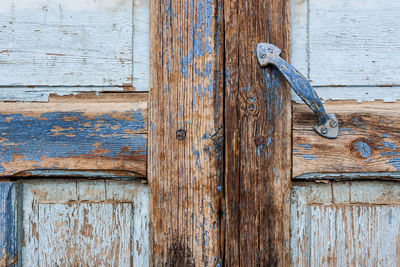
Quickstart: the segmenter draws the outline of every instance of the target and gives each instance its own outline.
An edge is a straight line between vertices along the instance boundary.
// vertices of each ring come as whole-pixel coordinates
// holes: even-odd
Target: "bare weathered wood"
[[[146,176],[147,126],[147,94],[106,94],[98,96],[91,94],[70,97],[55,97],[48,103],[0,103],[0,120],[1,124],[0,143],[0,176],[15,175],[21,172],[40,169],[132,171],[133,176]]]
[[[288,1],[267,0],[263,1],[224,1],[226,65],[225,122],[226,139],[225,185],[226,224],[225,229],[225,266],[287,266],[289,262],[289,206],[291,133],[290,90],[276,70],[264,70],[259,67],[255,53],[257,42],[271,42],[283,50],[283,58],[289,59],[289,11]]]
[[[147,186],[137,181],[123,181],[101,180],[90,181],[84,180],[41,180],[22,181],[22,209],[23,213],[22,224],[22,235],[21,262],[23,266],[58,266],[62,265],[81,266],[148,266],[149,262],[148,231],[148,193]]]
[[[324,105],[329,113],[335,113],[339,121],[340,130],[338,138],[334,140],[327,140],[317,135],[312,128],[315,123],[315,118],[309,109],[304,105],[294,105],[293,111],[294,115],[293,128],[293,177],[308,173],[359,172],[377,172],[400,171],[400,102],[393,103],[371,102],[362,103],[350,102],[329,102]]]
[[[221,20],[221,2],[216,0],[185,1],[153,0],[150,5],[151,30],[150,77],[149,151],[148,174],[151,191],[151,264],[155,266],[214,266],[222,264],[221,214],[223,175],[223,88],[222,52],[223,46]]]
[[[353,181],[351,182],[340,182],[318,183],[308,182],[294,183],[292,191],[291,218],[291,254],[293,266],[395,266],[399,264],[400,250],[400,210],[399,206],[400,184],[396,182],[374,181]]]

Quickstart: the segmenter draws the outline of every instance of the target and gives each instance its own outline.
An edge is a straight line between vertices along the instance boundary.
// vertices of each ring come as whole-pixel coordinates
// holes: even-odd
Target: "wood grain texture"
[[[317,122],[310,110],[304,105],[294,105],[293,110],[294,117],[293,122],[293,177],[308,173],[359,172],[379,172],[400,171],[400,103],[367,102],[363,103],[347,102],[330,102],[324,104],[328,113],[335,113],[338,119],[340,130],[338,138],[334,140],[328,140],[317,135],[313,130],[313,125]]]
[[[400,223],[399,219],[400,209],[399,203],[400,199],[400,187],[398,182],[374,182],[357,181],[355,182],[303,183],[294,183],[292,190],[291,219],[291,253],[293,266],[398,266],[400,257]]]
[[[0,183],[0,266],[14,266],[13,264],[17,263],[18,256],[17,253],[17,248],[16,219],[17,215],[16,198],[16,188],[15,183],[6,183],[2,182],[4,183]]]
[[[0,101],[42,101],[46,102],[50,94],[67,95],[73,93],[96,91],[148,91],[149,39],[149,0],[134,0],[102,1],[90,0],[85,1],[73,0],[31,0],[27,2],[22,0],[4,0],[0,8],[0,63],[2,67],[0,71]]]
[[[58,1],[32,0],[28,3],[24,1],[4,0],[0,9],[0,24],[2,28],[0,32],[1,47],[0,60],[2,66],[0,74],[0,85],[62,85],[66,86],[77,85],[121,85],[132,82],[132,26],[133,0],[109,1],[80,1],[62,0]]]
[[[221,224],[223,172],[223,75],[222,61],[223,53],[221,2],[216,0],[180,1],[162,1],[153,0],[150,5],[151,31],[150,75],[149,153],[148,174],[151,191],[151,266],[217,266],[222,264],[222,245]],[[187,134],[181,133],[178,140],[176,132],[181,129]]]
[[[0,112],[1,131],[0,138],[0,176],[16,175],[20,172],[38,169],[86,170],[98,170],[131,171],[137,174],[133,176],[146,176],[147,124],[147,94],[108,94],[97,96],[91,94],[74,97],[56,97],[48,103],[0,103]]]
[[[289,6],[287,1],[235,1],[224,1],[226,77],[225,106],[225,129],[226,133],[225,146],[225,199],[226,213],[225,236],[225,266],[287,266],[289,262],[289,218],[291,133],[290,90],[276,69],[261,69],[258,64],[255,52],[258,42],[269,42],[281,48],[283,52],[282,57],[287,60],[289,56]]]
[[[381,1],[370,0],[372,1],[355,0],[351,1],[341,0],[336,1],[322,0],[292,0],[292,25],[293,49],[292,53],[293,63],[309,68],[309,77],[312,81],[312,85],[356,85],[360,86],[367,85],[373,86],[380,85],[399,85],[400,72],[398,66],[400,59],[399,53],[400,49],[400,26],[398,22],[398,12],[400,5],[398,1],[385,0]],[[305,52],[309,55],[304,56]]]
[[[129,181],[98,180],[94,181],[80,180],[43,180],[24,181],[22,195],[23,211],[22,266],[58,266],[62,265],[81,266],[149,266],[148,227],[148,209],[148,192],[147,187],[139,182]]]
[[[387,0],[381,1],[364,1],[360,0],[350,1],[342,0],[338,1],[320,0],[291,0],[291,63],[309,79],[320,97],[324,100],[346,100],[369,101],[377,100],[394,101],[400,98],[399,81],[400,73],[398,67],[400,63],[400,39],[398,19],[399,2]],[[292,97],[297,103],[302,101],[293,93]]]
[[[150,47],[149,38],[149,26],[150,22],[149,13],[149,0],[134,0],[133,13],[133,33],[133,79],[132,84],[136,91],[149,91],[149,51]]]

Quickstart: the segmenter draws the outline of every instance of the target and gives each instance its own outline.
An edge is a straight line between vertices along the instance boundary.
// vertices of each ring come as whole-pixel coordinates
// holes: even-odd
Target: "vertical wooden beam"
[[[0,266],[14,266],[13,264],[17,263],[17,258],[16,229],[16,209],[15,192],[16,192],[14,183],[0,183]]]
[[[221,23],[221,7],[218,0],[152,0],[150,6],[151,45],[150,60],[150,92],[148,172],[151,198],[150,204],[151,234],[151,265],[156,266],[213,266],[221,264],[223,245],[221,230],[221,222],[223,174],[223,49]]]
[[[225,233],[225,266],[289,266],[289,220],[291,149],[291,123],[290,90],[277,70],[269,68],[265,70],[259,67],[256,56],[256,47],[258,42],[267,42],[275,44],[283,50],[282,57],[287,60],[289,56],[289,13],[289,1],[283,0],[232,0],[224,2],[226,75],[225,122],[226,144],[225,181],[226,228]]]

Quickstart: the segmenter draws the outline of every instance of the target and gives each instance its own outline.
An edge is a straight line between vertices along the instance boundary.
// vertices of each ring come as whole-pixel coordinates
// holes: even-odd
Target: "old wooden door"
[[[312,116],[304,106],[296,103],[293,107],[293,178],[291,212],[291,260],[293,266],[399,266],[400,262],[400,186],[399,182],[400,160],[399,96],[400,72],[400,25],[398,21],[400,13],[400,3],[396,1],[379,1],[311,0],[307,1],[291,0],[291,62],[309,78],[321,98],[326,101],[325,106],[329,113],[335,113],[339,119],[340,133],[336,140],[327,140],[316,135],[312,130]]]
[[[0,174],[3,178],[0,184],[0,266],[145,266],[149,264],[149,215],[149,199],[146,178],[147,95],[139,92],[148,90],[148,40],[149,12],[148,1],[132,0],[121,1],[21,0],[3,0],[0,6],[0,101]]]

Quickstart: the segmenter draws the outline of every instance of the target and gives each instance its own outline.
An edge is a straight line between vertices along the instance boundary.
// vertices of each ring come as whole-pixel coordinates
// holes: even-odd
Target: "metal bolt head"
[[[179,140],[184,140],[186,137],[186,131],[184,129],[180,129],[178,130],[177,130],[176,134],[176,138]]]
[[[334,128],[337,127],[337,123],[336,122],[332,120],[330,123],[330,127]]]
[[[266,54],[265,53],[260,56],[262,58],[260,59],[265,59],[266,58]]]
[[[321,128],[321,133],[323,134],[327,134],[328,133],[328,129],[324,127]]]

